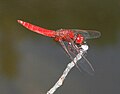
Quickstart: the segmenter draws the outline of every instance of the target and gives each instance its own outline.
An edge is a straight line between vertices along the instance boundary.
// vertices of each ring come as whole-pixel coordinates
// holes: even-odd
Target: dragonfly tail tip
[[[21,24],[23,23],[23,21],[19,20],[16,21]]]

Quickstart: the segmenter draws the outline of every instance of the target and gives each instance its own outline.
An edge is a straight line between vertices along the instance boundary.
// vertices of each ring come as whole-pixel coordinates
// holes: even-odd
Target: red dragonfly
[[[97,31],[93,30],[87,30],[71,29],[60,29],[55,31],[53,30],[48,30],[35,25],[31,24],[30,23],[19,20],[18,19],[18,23],[19,23],[28,29],[39,34],[50,37],[55,39],[55,41],[59,42],[70,58],[72,60],[74,59],[74,55],[75,56],[79,53],[82,48],[81,46],[85,44],[86,44],[86,40],[89,39],[97,38],[101,36],[101,33]],[[88,61],[86,62],[88,63],[81,63],[84,64],[80,67],[84,68],[82,69],[88,72],[89,74],[89,69],[91,69],[94,73],[94,70],[92,66],[88,60],[83,56],[84,60]]]

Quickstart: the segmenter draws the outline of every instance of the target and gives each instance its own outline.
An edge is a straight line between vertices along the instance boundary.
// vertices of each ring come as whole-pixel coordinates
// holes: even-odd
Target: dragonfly
[[[68,55],[73,62],[74,57],[82,50],[84,45],[86,44],[86,40],[91,39],[98,38],[102,35],[101,34],[99,31],[93,30],[89,30],[73,29],[64,29],[54,30],[50,30],[43,28],[39,26],[34,25],[28,22],[23,21],[21,20],[17,20],[19,24],[20,23],[23,26],[32,31],[45,36],[53,38],[54,40],[60,43],[62,47]],[[94,69],[90,62],[89,62],[85,56],[86,52],[82,55],[83,58],[86,62],[83,61],[80,66],[82,69],[89,73],[91,73],[91,71],[94,72]],[[80,70],[79,66],[76,63],[76,67]]]

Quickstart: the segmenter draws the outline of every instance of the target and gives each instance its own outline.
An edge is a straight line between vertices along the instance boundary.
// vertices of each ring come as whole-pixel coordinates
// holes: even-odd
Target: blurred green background
[[[100,31],[102,34],[101,38],[93,40],[88,41],[88,45],[90,46],[87,57],[94,67],[96,72],[94,76],[90,76],[89,74],[82,72],[80,73],[77,68],[73,68],[73,69],[70,73],[65,81],[63,86],[56,91],[55,94],[120,94],[120,58],[119,54],[120,50],[120,0],[0,0],[0,94],[46,94],[47,90],[51,88],[58,79],[62,73],[64,69],[70,60],[60,45],[50,38],[45,37],[32,32],[26,29],[16,22],[19,19],[32,23],[48,29],[52,29],[55,30],[63,28],[93,29]]]

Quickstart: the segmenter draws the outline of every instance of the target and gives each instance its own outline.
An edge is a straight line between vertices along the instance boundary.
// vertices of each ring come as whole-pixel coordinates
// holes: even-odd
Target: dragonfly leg
[[[78,54],[80,51],[80,50],[78,46],[74,44],[76,43],[72,42],[71,43],[71,44]]]
[[[74,62],[74,59],[69,52],[66,46],[63,41],[60,41],[60,45],[61,44],[63,48],[69,56],[70,58],[74,63],[80,72],[81,72],[81,71],[78,65],[76,65],[78,64]]]
[[[72,59],[73,61],[73,58],[69,52],[66,46],[63,41],[60,41],[60,43],[63,48],[69,56],[71,60]]]
[[[93,72],[95,72],[93,66],[92,65],[84,55],[85,53],[86,55],[87,51],[83,51],[85,52],[82,54],[82,56],[87,63],[89,65]],[[79,53],[81,49],[82,51],[83,49],[79,47],[71,40],[71,43],[72,47],[77,51],[75,52]]]
[[[86,57],[84,56],[87,52],[88,51],[84,51],[84,54],[83,52],[82,56],[87,63],[89,65],[93,72],[95,72],[95,71],[92,65]],[[78,47],[76,50],[78,51],[78,54],[80,50],[84,50],[83,49]],[[73,44],[74,45],[76,45],[74,47],[77,45]]]
[[[76,50],[75,50],[71,47],[71,43],[68,44],[68,49],[70,52],[71,53],[75,56],[76,56],[76,52],[75,54]]]

